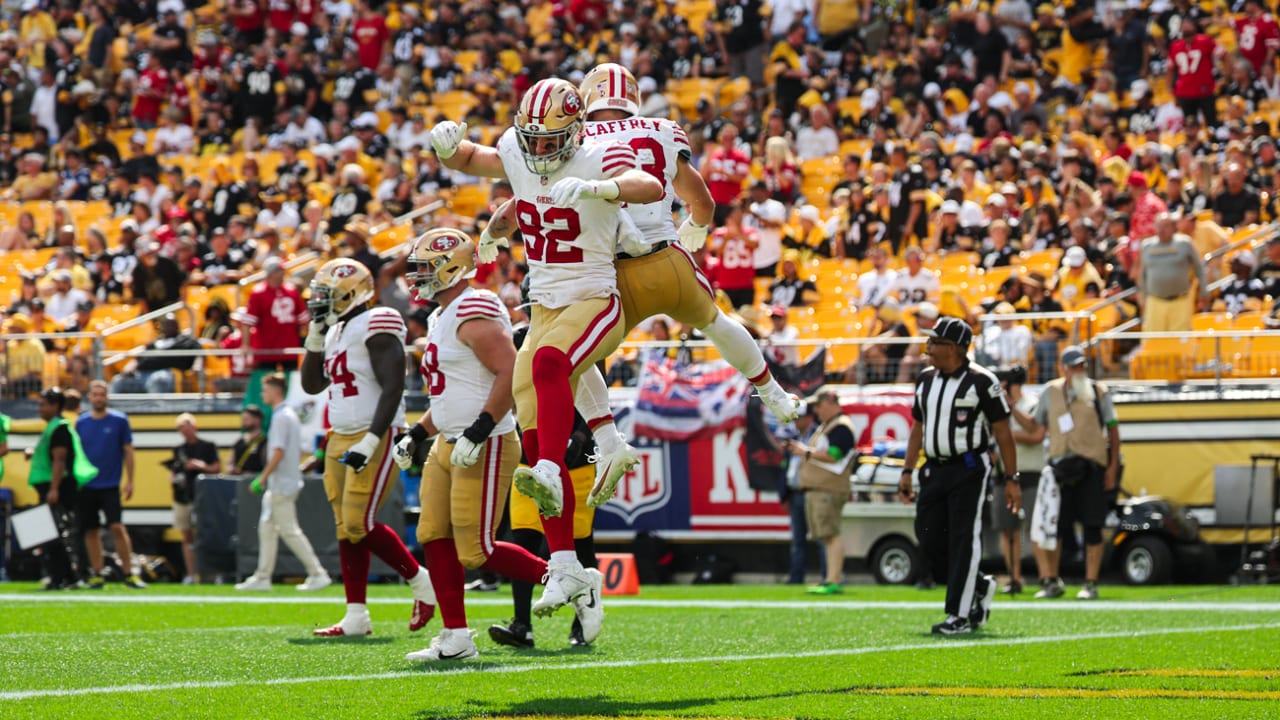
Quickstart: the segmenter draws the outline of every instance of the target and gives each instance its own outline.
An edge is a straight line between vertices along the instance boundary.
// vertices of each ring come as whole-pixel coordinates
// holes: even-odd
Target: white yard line
[[[70,697],[95,695],[254,686],[276,686],[334,682],[358,682],[421,677],[425,675],[498,674],[615,668],[629,668],[662,665],[683,665],[713,662],[737,662],[865,655],[876,653],[1000,646],[1011,646],[1171,635],[1251,631],[1280,628],[1280,624],[1248,624],[1228,626],[1204,626],[1101,633],[998,639],[949,640],[941,639],[932,642],[809,651],[747,655],[741,654],[731,655],[592,662],[534,663],[508,666],[498,665],[487,666],[482,660],[437,670],[424,665],[424,669],[380,673],[280,678],[261,680],[223,680],[152,684],[137,684],[81,688],[24,690],[0,692],[0,701],[14,701],[56,697]]]
[[[340,596],[309,596],[297,597],[273,594],[199,595],[163,595],[148,593],[110,594],[30,592],[26,593],[0,593],[0,603],[48,604],[52,603],[125,604],[192,604],[341,605]],[[918,609],[939,610],[942,600],[922,601],[759,600],[699,600],[622,598],[606,596],[605,601],[608,606],[665,609],[757,609],[765,607],[783,609],[913,610]],[[1180,601],[1172,599],[1165,601],[1100,601],[1079,602],[1064,600],[1040,602],[1017,601],[1013,602],[998,601],[994,607],[1000,611],[1107,611],[1126,610],[1139,611],[1280,612],[1280,602],[1232,602]],[[509,596],[481,597],[467,596],[468,607],[510,606]],[[367,605],[409,605],[410,597],[407,587],[403,598],[368,598]]]

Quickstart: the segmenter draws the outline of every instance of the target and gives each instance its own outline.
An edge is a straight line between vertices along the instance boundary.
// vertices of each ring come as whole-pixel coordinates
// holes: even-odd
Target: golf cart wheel
[[[913,582],[917,573],[917,555],[915,547],[903,538],[888,538],[877,545],[870,559],[871,570],[877,582],[881,584],[909,584]]]
[[[1161,539],[1148,536],[1141,536],[1134,539],[1125,546],[1120,559],[1120,568],[1127,583],[1131,585],[1147,585],[1164,584],[1168,582],[1172,571],[1172,554],[1168,545]]]

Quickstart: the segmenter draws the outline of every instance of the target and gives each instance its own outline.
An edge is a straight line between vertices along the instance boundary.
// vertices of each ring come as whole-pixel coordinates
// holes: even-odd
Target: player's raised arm
[[[472,175],[495,178],[505,179],[507,175],[497,149],[477,144],[466,139],[467,124],[445,121],[434,126],[431,131],[431,142],[439,159],[445,167]]]

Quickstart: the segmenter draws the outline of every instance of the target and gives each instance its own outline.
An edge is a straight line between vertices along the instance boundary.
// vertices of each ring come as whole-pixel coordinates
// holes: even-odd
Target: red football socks
[[[546,561],[538,557],[521,546],[511,543],[498,541],[494,543],[494,550],[482,567],[484,571],[490,571],[513,580],[518,580],[536,585],[542,583],[542,579],[546,572]]]
[[[369,550],[408,581],[417,574],[419,566],[416,560],[409,552],[400,537],[385,524],[376,523],[362,544],[367,546]]]
[[[464,599],[465,570],[458,560],[455,541],[451,538],[432,540],[423,546],[424,555],[434,588],[443,626],[452,629],[467,627]]]
[[[370,556],[369,547],[364,543],[354,544],[347,540],[340,540],[338,544],[342,578],[347,604],[365,604],[370,564]]]

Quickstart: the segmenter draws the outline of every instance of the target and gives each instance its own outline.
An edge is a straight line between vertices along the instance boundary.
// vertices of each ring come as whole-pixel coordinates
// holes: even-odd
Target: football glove
[[[461,142],[466,138],[467,126],[465,122],[461,124],[451,121],[444,121],[435,125],[430,132],[431,142],[438,158],[442,160],[446,160],[454,155],[459,147]]]
[[[573,177],[568,177],[560,180],[552,187],[549,195],[554,205],[563,207],[567,207],[580,199],[598,199],[613,200],[617,199],[620,193],[620,189],[616,181],[611,180],[597,181],[588,181]]]
[[[696,252],[704,246],[708,233],[709,228],[705,225],[700,225],[693,221],[692,217],[687,217],[678,229],[678,235],[680,244],[687,250],[691,252]]]
[[[490,413],[482,411],[475,421],[454,442],[455,446],[451,454],[450,461],[453,466],[464,468],[474,465],[478,459],[486,441],[496,425]]]
[[[349,466],[357,472],[363,471],[367,466],[371,457],[376,453],[380,442],[380,437],[368,431],[362,439],[346,451],[340,458],[340,462]]]
[[[408,470],[412,466],[417,447],[429,437],[425,428],[420,424],[414,424],[406,435],[399,439],[393,448],[392,453],[393,460],[397,466],[404,470]]]
[[[499,247],[509,247],[510,243],[508,237],[498,237],[490,234],[487,226],[480,234],[479,242],[477,248],[477,258],[479,263],[484,264],[492,263],[496,260]]]
[[[323,353],[324,349],[327,326],[322,320],[312,320],[309,325],[307,335],[304,341],[304,348],[309,352]]]
[[[257,494],[262,494],[265,490],[262,484],[262,476],[258,474],[252,481],[250,486],[252,491]]]

